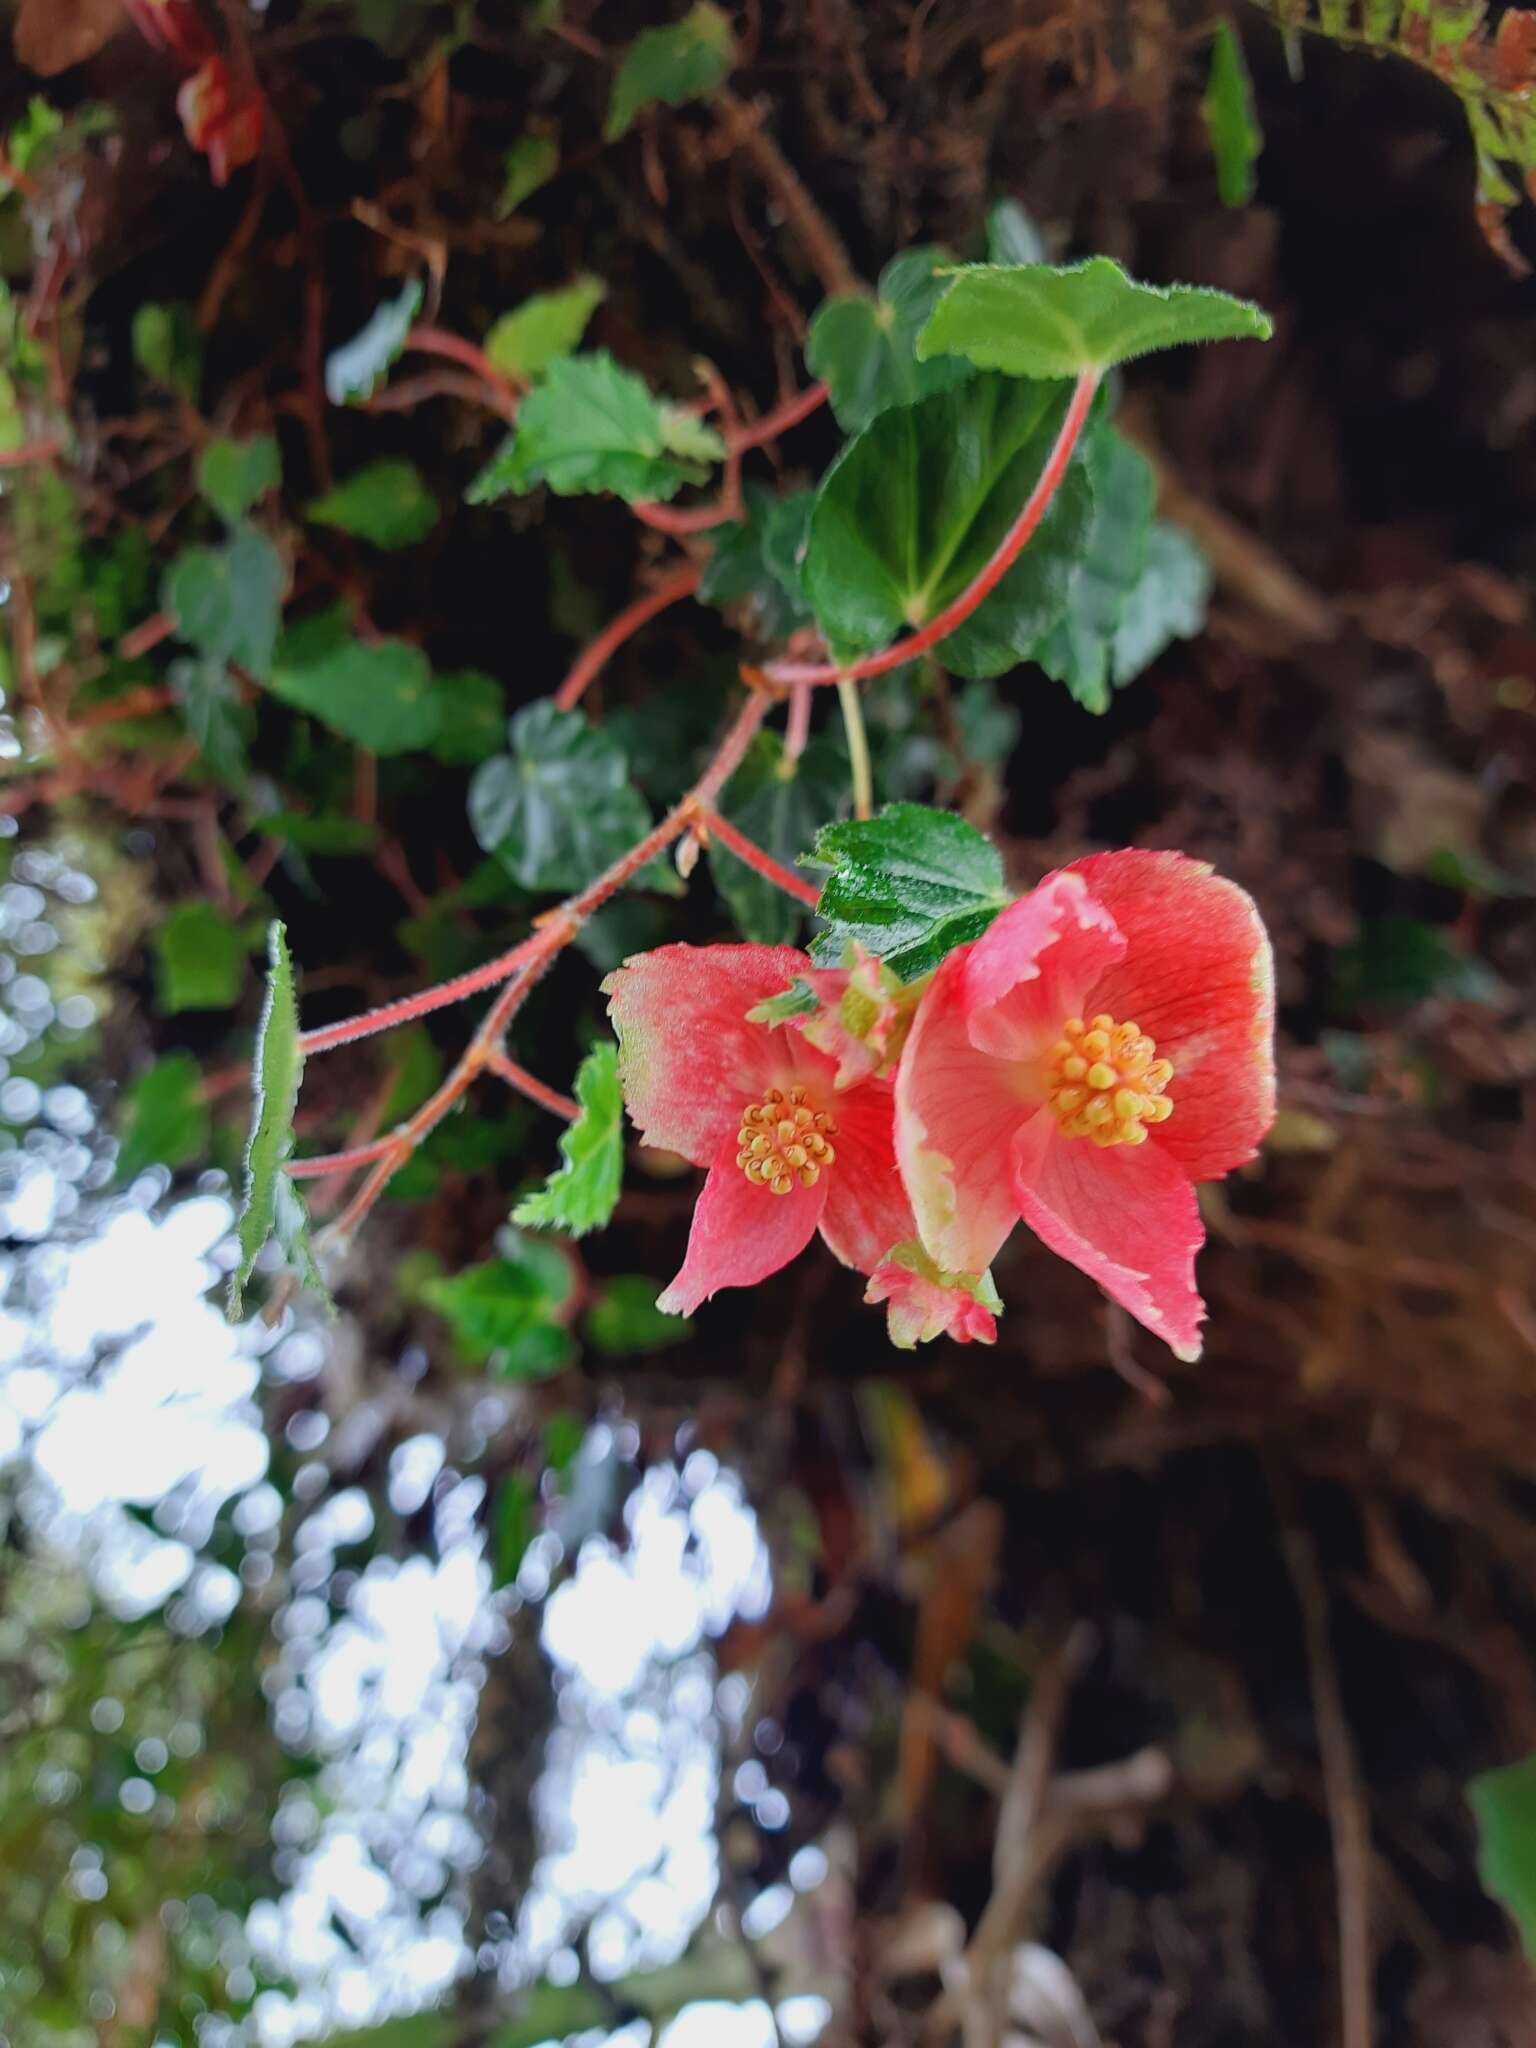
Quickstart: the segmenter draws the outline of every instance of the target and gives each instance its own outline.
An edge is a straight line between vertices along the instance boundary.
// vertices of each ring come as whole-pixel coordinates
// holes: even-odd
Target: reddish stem
[[[168,688],[148,685],[127,692],[122,696],[88,708],[75,716],[71,722],[76,733],[125,720],[149,716],[172,706],[176,700],[173,692]]]
[[[740,453],[770,443],[814,413],[829,398],[828,386],[823,382],[816,382],[770,411],[757,421],[727,437],[728,445],[734,453]]]
[[[131,660],[145,655],[176,631],[177,621],[171,613],[161,612],[153,615],[123,636],[118,643],[118,653],[121,658]]]
[[[54,434],[9,450],[0,450],[0,468],[18,467],[52,460],[63,452],[65,444],[62,435]]]
[[[485,1061],[486,1068],[500,1077],[509,1086],[558,1116],[573,1122],[581,1113],[577,1102],[550,1087],[513,1060],[499,1047],[487,1055]]]
[[[519,397],[515,386],[481,349],[467,340],[448,331],[428,326],[415,326],[407,334],[405,346],[420,352],[444,357],[470,370],[481,379],[493,395],[496,407],[509,421],[515,417]]]
[[[781,864],[712,809],[702,809],[699,818],[700,827],[711,838],[723,845],[745,864],[796,900],[813,909],[818,905],[820,892],[816,887]]]
[[[387,1136],[331,1154],[316,1155],[287,1162],[287,1171],[293,1179],[316,1179],[346,1172],[380,1159],[399,1150],[399,1139],[392,1134]]]
[[[666,608],[695,594],[702,572],[691,565],[675,573],[620,612],[582,652],[561,685],[553,701],[563,711],[574,707],[617,649],[635,632]]]
[[[873,677],[903,665],[934,647],[974,613],[1004,577],[1038,527],[1068,467],[1100,381],[1097,369],[1080,372],[1068,409],[1052,449],[1026,503],[994,553],[970,585],[921,628],[888,647],[845,666],[791,662],[771,663],[765,672],[772,683],[782,687],[818,686]]]
[[[630,508],[634,516],[644,525],[673,537],[683,537],[706,531],[740,517],[739,501],[733,506],[723,494],[721,499],[694,508],[675,509],[649,501],[633,503]]]
[[[791,692],[783,745],[782,760],[787,769],[798,762],[804,752],[809,736],[812,700],[810,688],[804,684],[795,686]]]

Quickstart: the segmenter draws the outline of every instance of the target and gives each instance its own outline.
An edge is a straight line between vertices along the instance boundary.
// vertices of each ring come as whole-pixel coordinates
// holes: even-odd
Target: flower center
[[[830,1141],[839,1128],[832,1117],[811,1107],[805,1087],[793,1086],[788,1089],[769,1088],[762,1101],[750,1104],[742,1111],[737,1162],[750,1182],[781,1196],[790,1194],[796,1185],[814,1187],[823,1169],[833,1164],[836,1154]]]
[[[1103,1012],[1085,1023],[1081,1018],[1068,1018],[1048,1057],[1048,1102],[1064,1135],[1090,1138],[1099,1147],[1146,1142],[1149,1125],[1167,1120],[1175,1107],[1164,1091],[1175,1070],[1169,1060],[1156,1058],[1156,1044],[1132,1021],[1119,1023]]]

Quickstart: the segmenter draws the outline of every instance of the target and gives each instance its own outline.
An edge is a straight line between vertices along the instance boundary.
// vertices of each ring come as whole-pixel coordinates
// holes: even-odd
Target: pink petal
[[[895,1246],[890,1256],[873,1272],[863,1300],[868,1304],[888,1303],[887,1331],[894,1347],[907,1350],[945,1334],[960,1343],[997,1341],[994,1309],[999,1305],[989,1276],[951,1276],[940,1271],[917,1244]]]
[[[1126,953],[1112,916],[1075,876],[1058,873],[1005,909],[984,935],[966,950],[965,993],[970,1040],[977,1048],[1008,1060],[1034,1059],[1056,1041],[1064,1020],[1082,1013],[1083,993]]]
[[[952,953],[941,965],[921,1004],[896,1075],[896,1152],[921,1241],[942,1267],[952,1271],[983,1272],[1019,1218],[1007,1170],[1008,1142],[1034,1107],[1018,1091],[1017,1069],[976,1048],[968,1028],[967,947]]]
[[[1101,1011],[1139,1023],[1176,1070],[1167,1092],[1176,1105],[1168,1121],[1151,1129],[1151,1144],[1170,1155],[1194,1181],[1216,1179],[1253,1157],[1273,1122],[1275,1109],[1273,965],[1269,941],[1253,900],[1236,885],[1213,874],[1208,866],[1177,852],[1122,851],[1089,857],[1064,872],[1081,876],[1129,941],[1126,958],[1103,974],[1086,994],[1079,1015]]]
[[[782,1268],[808,1244],[816,1229],[828,1197],[826,1176],[813,1189],[798,1188],[782,1197],[749,1182],[736,1162],[737,1144],[732,1130],[711,1167],[694,1212],[687,1251],[682,1268],[658,1299],[657,1306],[668,1314],[687,1315],[721,1288],[751,1286]]]
[[[916,1226],[897,1166],[893,1133],[894,1099],[889,1083],[871,1082],[838,1095],[830,1105],[838,1124],[834,1163],[821,1177],[826,1190],[826,1207],[821,1220],[821,1233],[838,1260],[867,1274],[872,1272],[894,1244],[915,1237]]]
[[[1018,1135],[1011,1160],[1015,1193],[1024,1220],[1049,1248],[1081,1268],[1113,1299],[1187,1361],[1199,1356],[1205,1308],[1194,1284],[1194,1257],[1205,1237],[1193,1185],[1177,1160],[1152,1144],[1098,1148],[1087,1139],[1063,1137],[1049,1111],[1041,1111]]]
[[[677,1152],[699,1165],[710,1165],[728,1132],[733,1138],[743,1110],[796,1066],[823,1061],[813,1052],[798,1054],[799,1034],[746,1021],[747,1009],[780,992],[810,967],[807,956],[791,948],[744,945],[691,946],[676,943],[630,958],[602,984],[620,1043],[620,1075],[628,1111],[646,1143]]]

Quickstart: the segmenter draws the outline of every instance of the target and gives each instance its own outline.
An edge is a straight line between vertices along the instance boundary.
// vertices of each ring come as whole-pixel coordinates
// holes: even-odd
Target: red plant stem
[[[131,660],[145,655],[176,631],[177,621],[171,613],[158,612],[121,637],[117,652],[122,659]]]
[[[789,709],[784,737],[782,758],[786,769],[797,763],[803,754],[809,737],[812,700],[810,688],[804,685],[798,685],[791,691]]]
[[[18,467],[52,460],[63,452],[65,444],[62,435],[54,434],[9,450],[0,450],[0,468]]]
[[[846,680],[860,680],[888,672],[930,650],[974,613],[1004,577],[1038,527],[1066,471],[1088,415],[1100,379],[1097,369],[1080,372],[1064,420],[1045,464],[1025,504],[995,552],[970,585],[921,628],[888,647],[845,666],[791,662],[770,663],[765,672],[770,682],[781,687],[829,685]]]
[[[724,846],[745,864],[789,895],[808,907],[815,908],[819,900],[819,889],[792,872],[731,825],[716,810],[701,809],[698,822],[704,833]]]
[[[485,1060],[486,1069],[497,1075],[512,1088],[566,1121],[574,1121],[581,1112],[576,1101],[545,1084],[498,1048],[489,1053]]]
[[[554,699],[556,706],[564,711],[573,708],[614,653],[631,635],[666,608],[695,594],[702,574],[699,568],[691,565],[675,573],[620,612],[583,651],[563,681]]]
[[[150,716],[173,705],[176,700],[173,692],[169,688],[147,685],[77,713],[72,722],[75,732],[79,732],[125,720]]]
[[[723,494],[721,499],[699,507],[674,509],[650,501],[633,503],[630,508],[634,516],[644,525],[673,537],[682,537],[705,531],[738,518],[740,514],[739,502],[731,506]]]
[[[482,350],[472,343],[448,331],[428,326],[414,326],[407,334],[405,346],[419,352],[441,356],[470,370],[486,384],[494,395],[497,409],[509,420],[515,417],[519,396],[513,384]]]
[[[828,398],[828,386],[823,382],[817,382],[775,408],[750,425],[727,437],[727,444],[733,453],[740,453],[770,443],[815,412]]]
[[[584,890],[541,918],[539,929],[505,953],[478,968],[406,998],[301,1035],[299,1048],[308,1056],[388,1030],[520,975],[517,986],[525,992],[542,968],[573,936],[587,917],[653,857],[683,833],[712,802],[740,762],[772,701],[764,692],[751,692],[698,783],[645,837]]]
[[[287,1171],[293,1179],[316,1179],[345,1172],[380,1159],[398,1150],[398,1140],[391,1134],[373,1141],[330,1154],[316,1155],[287,1162]]]

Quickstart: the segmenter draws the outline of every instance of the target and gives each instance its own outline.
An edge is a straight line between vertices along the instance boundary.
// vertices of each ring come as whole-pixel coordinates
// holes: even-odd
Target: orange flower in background
[[[223,58],[214,54],[182,85],[177,96],[177,106],[189,143],[207,155],[214,184],[223,187],[232,170],[253,161],[260,151],[263,124],[261,100],[247,88],[237,87]]]

